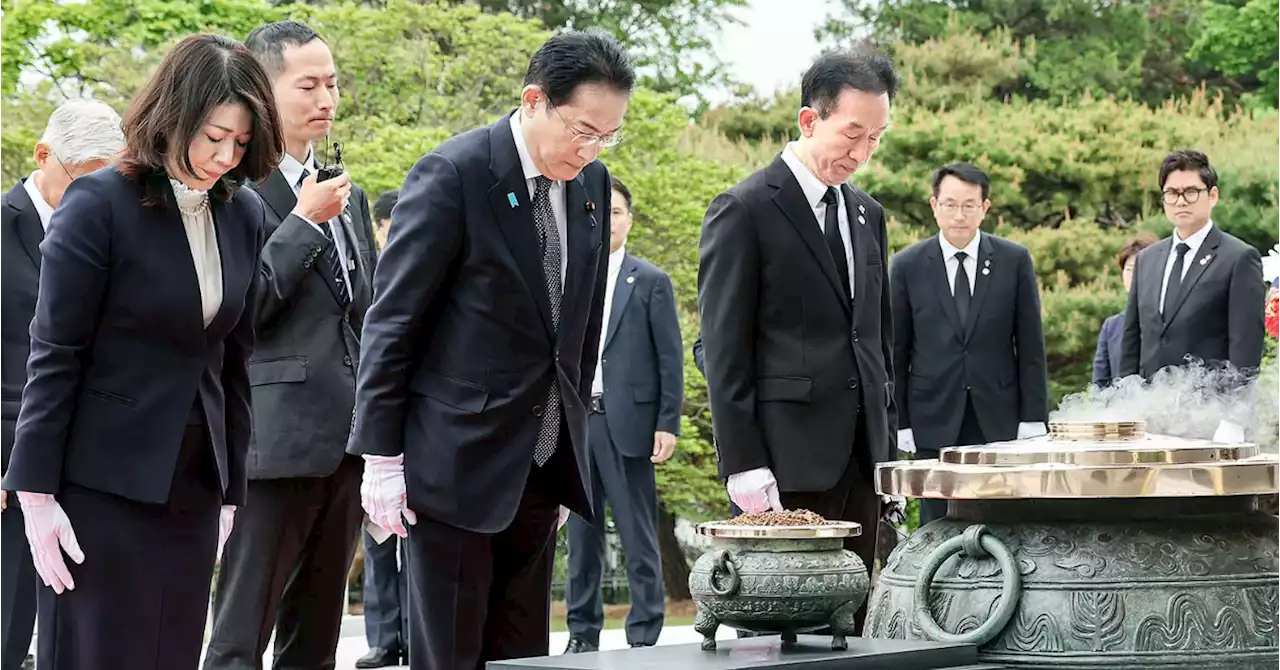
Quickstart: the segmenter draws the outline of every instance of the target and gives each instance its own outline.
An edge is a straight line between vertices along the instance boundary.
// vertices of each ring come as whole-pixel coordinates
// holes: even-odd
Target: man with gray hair
[[[0,329],[2,336],[2,440],[0,446],[3,470],[7,472],[26,373],[26,363],[30,346],[28,327],[33,317],[38,289],[41,258],[39,248],[53,212],[71,181],[106,165],[125,147],[119,114],[102,102],[74,99],[56,108],[33,152],[37,169],[2,196],[0,237]],[[36,614],[37,577],[24,530],[24,520],[16,498],[10,502],[5,491],[0,491],[0,542],[7,548],[0,559],[0,602],[3,619],[0,670],[18,670],[26,661]]]

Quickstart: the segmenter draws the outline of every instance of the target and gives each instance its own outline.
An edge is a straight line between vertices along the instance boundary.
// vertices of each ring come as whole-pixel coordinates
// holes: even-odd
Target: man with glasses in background
[[[104,103],[88,100],[72,100],[61,105],[53,113],[33,153],[37,169],[3,196],[2,207],[3,216],[0,266],[2,270],[2,356],[3,398],[2,443],[3,469],[7,471],[22,394],[27,376],[26,364],[30,348],[29,325],[33,317],[38,292],[41,255],[39,248],[52,215],[72,180],[105,166],[125,147],[119,114]],[[31,660],[27,656],[35,619],[38,580],[24,529],[24,520],[16,498],[0,490],[0,519],[2,523],[2,580],[0,584],[3,618],[3,649],[0,659],[1,670],[16,670]]]
[[[1264,343],[1264,304],[1266,292],[1259,251],[1215,226],[1210,214],[1219,200],[1218,177],[1205,154],[1192,150],[1177,150],[1166,156],[1159,170],[1159,181],[1165,214],[1174,227],[1174,233],[1140,252],[1127,304],[1119,375],[1140,374],[1149,380],[1162,368],[1187,364],[1189,358],[1213,366],[1229,364],[1238,371],[1255,372],[1260,365]],[[1242,426],[1223,420],[1213,439],[1220,442],[1242,442],[1245,438]]]
[[[935,459],[943,447],[1034,437],[1046,433],[1047,407],[1047,371],[1037,281],[1030,252],[1023,246],[980,231],[980,226],[991,205],[988,175],[966,162],[940,168],[933,173],[931,207],[940,233],[894,255],[889,269],[895,339],[893,354],[899,424],[898,449]],[[946,501],[921,499],[920,520],[923,524],[946,515]]]

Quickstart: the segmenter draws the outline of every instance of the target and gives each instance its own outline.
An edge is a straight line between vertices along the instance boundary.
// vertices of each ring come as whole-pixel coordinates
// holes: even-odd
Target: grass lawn
[[[664,626],[689,626],[693,624],[695,609],[694,603],[690,601],[668,601]],[[625,625],[625,620],[629,610],[629,605],[605,605],[604,610],[605,618],[604,629],[622,629]],[[565,617],[566,609],[563,601],[552,602],[551,627],[551,632],[562,632],[566,631]]]

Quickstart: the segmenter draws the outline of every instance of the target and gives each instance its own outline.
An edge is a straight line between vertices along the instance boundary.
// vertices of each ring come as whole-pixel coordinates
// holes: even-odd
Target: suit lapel
[[[932,243],[926,249],[926,270],[927,280],[932,286],[939,303],[958,340],[963,341],[965,331],[964,326],[960,321],[955,305],[955,301],[950,286],[950,280],[940,246],[935,235]]]
[[[837,299],[848,315],[851,307],[845,297],[845,288],[841,286],[838,274],[820,227],[817,222],[812,208],[805,197],[803,191],[788,166],[779,155],[766,170],[766,181],[776,189],[773,200],[793,226],[817,261]]]
[[[279,220],[283,221],[291,212],[297,202],[297,198],[292,188],[278,168],[271,172],[268,177],[257,189]]]
[[[612,298],[612,304],[610,310],[610,317],[605,336],[605,349],[616,332],[634,288],[634,277],[639,267],[630,255],[625,255]]]
[[[850,185],[842,184],[841,190],[847,213],[851,238],[852,258],[850,270],[854,287],[854,293],[852,309],[852,322],[857,324],[865,293],[866,264],[863,260],[871,255],[863,252],[868,242],[866,227],[865,205]]]
[[[171,187],[166,180],[161,187],[165,197],[165,209],[144,208],[155,219],[157,247],[179,269],[173,275],[180,278],[183,305],[190,305],[186,309],[188,332],[194,338],[207,343],[206,330],[203,321],[202,301],[195,263],[180,211]],[[222,210],[211,198],[219,243],[219,252],[223,254],[221,226],[217,226],[217,219]],[[225,261],[223,261],[224,278],[226,273]]]
[[[553,337],[555,332],[545,280],[528,187],[514,142],[509,117],[505,116],[490,127],[490,171],[499,180],[487,191],[490,204],[510,252],[515,260],[531,298],[542,320],[548,336]]]
[[[584,179],[581,172],[576,178],[565,183],[567,246],[568,258],[562,304],[561,322],[565,323],[567,319],[577,319],[576,309],[581,305],[588,305],[592,302],[577,299],[591,284],[596,257],[593,252],[599,245],[599,235],[593,234],[598,225],[594,213],[588,209],[588,200]]]
[[[1190,293],[1211,264],[1221,240],[1221,232],[1216,226],[1211,228],[1196,254],[1182,281],[1178,295],[1174,296],[1174,302],[1170,313],[1165,316],[1164,320],[1165,328],[1173,320]]]
[[[991,274],[996,263],[993,257],[994,248],[987,235],[982,235],[979,246],[978,256],[975,268],[973,300],[969,312],[968,321],[965,325],[965,342],[971,336],[983,305],[991,282]]]
[[[1139,301],[1139,306],[1150,305],[1150,313],[1161,325],[1162,331],[1166,323],[1160,310],[1161,304],[1161,291],[1163,287],[1163,278],[1168,256],[1172,248],[1171,238],[1164,238],[1155,244],[1151,250],[1143,252],[1151,260],[1138,262],[1136,272],[1141,276],[1142,292],[1138,297]]]
[[[37,211],[24,186],[26,180],[22,179],[9,193],[8,204],[16,210],[15,223],[16,233],[25,252],[39,271],[41,265],[41,255],[39,247],[44,237],[44,229]]]
[[[207,328],[204,328],[206,339],[210,344],[223,337],[230,329],[230,324],[225,323],[231,316],[229,309],[231,302],[228,298],[233,292],[228,279],[244,273],[233,265],[233,252],[230,238],[235,217],[229,215],[230,203],[210,198],[211,211],[219,257],[223,297],[217,313]],[[203,328],[203,314],[201,309],[201,325]],[[197,279],[197,296],[199,299],[199,288]]]

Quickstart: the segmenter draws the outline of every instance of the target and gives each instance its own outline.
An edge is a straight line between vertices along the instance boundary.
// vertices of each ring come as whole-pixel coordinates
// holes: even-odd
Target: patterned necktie
[[[331,225],[327,222],[315,222],[329,243],[325,254],[326,264],[329,272],[339,290],[341,307],[345,308],[351,303],[351,295],[344,276],[343,266],[333,234]],[[300,192],[302,182],[311,174],[305,167],[297,184]]]
[[[554,328],[558,330],[561,311],[562,294],[561,271],[561,244],[550,197],[551,180],[539,175],[535,180],[535,193],[533,199],[534,222],[539,242],[546,288],[550,304]],[[557,374],[553,365],[553,375],[535,446],[534,461],[539,466],[544,465],[555,451],[560,431],[561,398]]]

